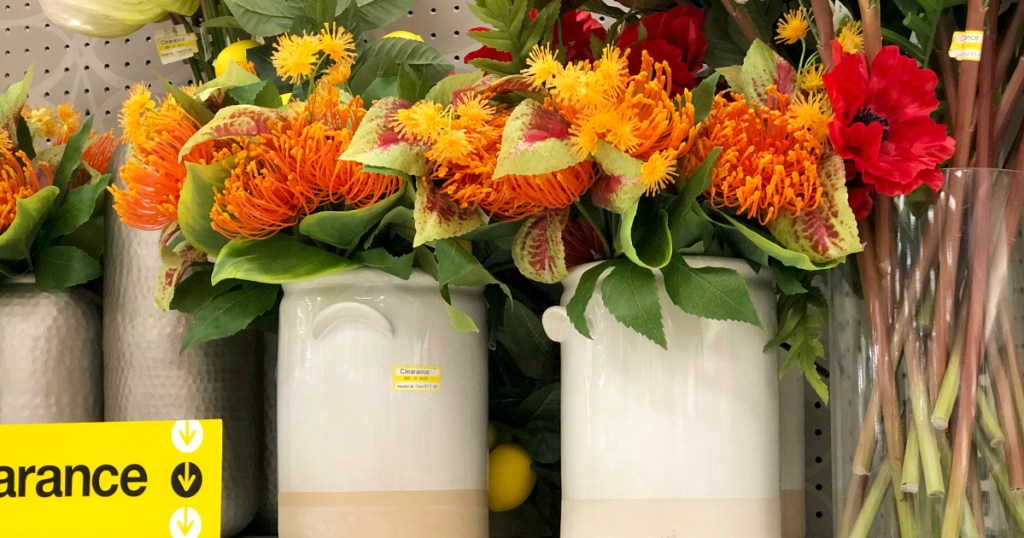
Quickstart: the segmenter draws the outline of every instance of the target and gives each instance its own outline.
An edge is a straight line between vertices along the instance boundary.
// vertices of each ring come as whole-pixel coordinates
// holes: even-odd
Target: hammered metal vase
[[[104,344],[106,421],[222,419],[224,424],[222,536],[234,536],[252,522],[258,507],[258,482],[260,453],[263,442],[260,427],[262,411],[262,360],[253,335],[245,334],[197,345],[179,355],[179,346],[192,319],[178,312],[161,312],[154,304],[157,277],[161,269],[158,247],[159,232],[144,232],[126,227],[112,210],[108,210],[106,275],[104,297]]]
[[[34,286],[34,278],[27,276],[0,281],[0,424],[91,422],[103,420],[103,404],[101,334],[99,298],[88,291],[77,289],[53,293],[44,292]]]

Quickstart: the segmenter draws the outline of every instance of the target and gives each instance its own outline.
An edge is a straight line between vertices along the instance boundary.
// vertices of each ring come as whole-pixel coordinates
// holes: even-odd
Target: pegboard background
[[[33,104],[49,104],[72,103],[80,110],[94,116],[96,130],[116,129],[118,110],[129,86],[140,81],[156,82],[158,74],[177,85],[191,83],[191,72],[183,61],[165,66],[158,61],[152,36],[158,30],[168,27],[169,23],[151,25],[130,36],[114,39],[91,38],[69,33],[49,23],[35,1],[0,0],[0,88],[18,80],[29,66],[34,66],[35,78],[29,100]],[[827,538],[832,536],[832,503],[829,411],[817,399],[812,390],[805,392],[805,437],[807,521],[807,536],[811,538]],[[469,28],[483,25],[473,16],[466,3],[441,0],[418,0],[407,16],[382,32],[402,29],[417,33],[460,68],[466,53],[478,47],[466,34]]]

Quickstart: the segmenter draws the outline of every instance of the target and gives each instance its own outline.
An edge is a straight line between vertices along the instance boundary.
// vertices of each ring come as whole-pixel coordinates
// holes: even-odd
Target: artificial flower
[[[805,39],[808,33],[810,26],[807,9],[803,7],[788,11],[777,23],[775,42],[792,45]]]
[[[800,90],[807,92],[814,92],[824,89],[824,84],[822,78],[824,72],[824,68],[821,64],[815,63],[810,63],[803,68],[800,73]]]
[[[292,83],[299,83],[313,76],[321,52],[323,52],[321,35],[308,35],[304,33],[300,35],[287,34],[280,36],[274,46],[274,52],[272,56],[272,63],[279,77]]]
[[[643,54],[649,54],[657,63],[665,62],[672,72],[672,94],[680,93],[685,89],[693,89],[697,84],[695,76],[703,68],[707,42],[703,31],[705,16],[703,10],[690,6],[677,6],[667,11],[653,13],[644,17],[639,24],[630,24],[625,26],[617,41],[619,48],[629,49],[629,68],[631,73],[638,74],[643,67]],[[640,24],[646,29],[646,37],[640,41]]]
[[[345,65],[349,71],[356,60],[356,53],[354,39],[352,35],[345,30],[345,28],[332,23],[331,25],[326,24],[320,34],[321,51],[337,64]]]
[[[564,246],[566,270],[567,269],[608,258],[605,245],[598,231],[588,222],[584,219],[579,217],[571,217],[562,232],[562,238]]]
[[[513,59],[511,53],[498,50],[492,47],[486,46],[481,47],[466,54],[464,58],[464,64],[470,64],[473,60],[480,59],[488,59],[503,62],[511,62]],[[469,32],[489,32],[493,29],[485,27],[475,27],[469,29]]]
[[[88,146],[83,153],[82,158],[83,162],[101,174],[105,174],[118,143],[113,134],[113,129],[102,135],[92,138],[89,142]]]
[[[739,215],[767,224],[774,220],[782,210],[787,210],[794,216],[817,207],[823,194],[818,175],[818,168],[823,146],[787,115],[789,97],[769,86],[768,91],[773,107],[747,102],[742,95],[734,94],[732,98],[717,96],[693,152],[684,157],[684,169],[691,174],[716,146],[723,148],[712,172],[711,185],[705,194],[713,206],[733,208]]]
[[[850,20],[840,30],[835,40],[841,45],[844,52],[851,54],[858,54],[864,52],[864,41],[862,25],[860,21]]]
[[[934,93],[938,80],[934,72],[919,67],[916,61],[901,54],[896,46],[884,46],[871,65],[870,72],[864,54],[847,54],[838,42],[833,42],[835,68],[824,76],[824,84],[834,111],[834,118],[829,127],[830,138],[837,154],[851,162],[865,184],[873,191],[886,196],[906,195],[924,183],[936,192],[941,188],[943,177],[937,166],[951,157],[954,151],[954,141],[946,133],[946,128],[930,117],[939,105]],[[850,204],[863,209],[865,202],[861,200]]]
[[[27,198],[38,191],[41,183],[36,171],[25,153],[21,151],[13,151],[0,145],[0,233],[6,231],[14,220],[16,215],[18,200]],[[46,163],[40,163],[42,175],[48,175],[49,169]]]

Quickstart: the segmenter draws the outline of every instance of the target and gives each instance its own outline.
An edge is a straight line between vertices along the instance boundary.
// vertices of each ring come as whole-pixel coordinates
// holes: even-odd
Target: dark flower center
[[[882,141],[886,141],[890,124],[886,119],[880,116],[867,107],[861,107],[856,113],[851,121],[851,125],[854,123],[861,123],[865,125],[869,125],[872,123],[878,123],[883,126]]]

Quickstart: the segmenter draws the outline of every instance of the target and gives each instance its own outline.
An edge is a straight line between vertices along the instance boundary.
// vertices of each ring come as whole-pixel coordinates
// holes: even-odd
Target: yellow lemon
[[[519,507],[530,495],[536,483],[536,473],[531,469],[532,459],[528,452],[518,444],[512,443],[508,443],[497,446],[489,455],[489,477],[488,502],[490,510],[496,512],[505,512]]]
[[[497,430],[493,423],[488,423],[488,451],[494,448],[497,442]]]
[[[385,35],[381,38],[399,38],[412,40],[422,42],[424,41],[422,37],[414,33],[400,30],[401,31],[395,31]]]
[[[248,65],[248,60],[246,54],[246,50],[260,45],[258,42],[250,40],[243,40],[231,44],[222,50],[215,59],[214,65],[215,75],[219,77],[225,72],[232,61],[244,67]]]

